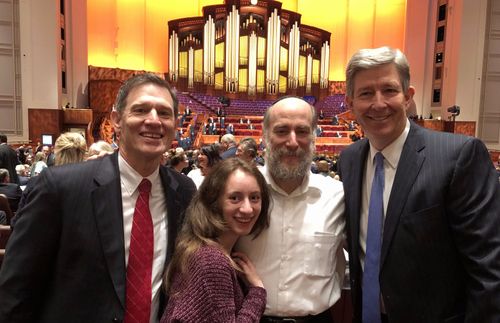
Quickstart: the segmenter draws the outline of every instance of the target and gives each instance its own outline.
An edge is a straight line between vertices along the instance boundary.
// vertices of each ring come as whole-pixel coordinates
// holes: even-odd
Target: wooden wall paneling
[[[54,141],[60,134],[63,127],[63,123],[62,110],[58,109],[40,109],[28,109],[29,134],[29,138],[32,144],[36,145],[39,142],[41,142],[41,134],[49,134],[53,135]]]

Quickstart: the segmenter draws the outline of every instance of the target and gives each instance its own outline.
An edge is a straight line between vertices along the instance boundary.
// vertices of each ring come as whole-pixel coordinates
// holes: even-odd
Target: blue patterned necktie
[[[369,205],[367,235],[366,242],[366,253],[364,267],[362,292],[363,302],[362,315],[363,323],[381,323],[380,306],[380,291],[379,276],[382,233],[384,214],[383,202],[384,180],[384,156],[379,151],[375,156],[375,172],[372,185]]]

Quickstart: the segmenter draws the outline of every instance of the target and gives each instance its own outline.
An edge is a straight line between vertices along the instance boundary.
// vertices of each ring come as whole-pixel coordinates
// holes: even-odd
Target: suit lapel
[[[103,158],[99,167],[99,171],[94,179],[96,187],[92,193],[92,199],[94,202],[94,212],[99,236],[107,267],[117,295],[124,308],[125,306],[125,294],[126,278],[123,225],[123,217],[121,188],[118,164],[118,156],[116,152],[112,156]]]
[[[169,174],[169,170],[165,167],[160,166],[160,174],[165,194],[166,203],[167,207],[167,225],[168,231],[166,264],[168,264],[170,260],[172,254],[174,250],[175,241],[180,223],[177,223],[179,220],[178,214],[180,209],[181,209],[179,203],[182,199],[179,195],[178,189],[179,183]]]
[[[369,150],[369,145],[366,139],[359,147],[355,154],[354,158],[350,160],[349,171],[349,176],[350,180],[347,184],[349,188],[348,191],[352,194],[348,198],[348,202],[350,210],[350,226],[349,230],[353,233],[352,240],[352,245],[357,246],[356,248],[357,259],[359,259],[359,242],[360,220],[362,197],[362,187],[366,156]]]
[[[419,152],[426,147],[420,131],[422,131],[419,127],[412,123],[409,133],[403,148],[396,172],[394,182],[392,188],[386,213],[386,217],[384,227],[381,255],[381,267],[383,265],[400,219],[401,215],[411,189],[415,181],[425,159],[425,156]]]

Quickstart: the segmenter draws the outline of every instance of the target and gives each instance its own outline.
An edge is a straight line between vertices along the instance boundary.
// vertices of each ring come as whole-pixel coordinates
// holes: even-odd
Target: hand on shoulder
[[[248,284],[249,285],[255,287],[260,287],[264,288],[262,280],[258,274],[254,265],[248,257],[247,255],[241,252],[233,252],[231,256],[236,263],[242,270],[241,274]]]

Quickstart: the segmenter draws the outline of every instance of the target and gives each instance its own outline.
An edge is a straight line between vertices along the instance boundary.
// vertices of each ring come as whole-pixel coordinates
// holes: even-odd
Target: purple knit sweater
[[[222,251],[213,246],[203,246],[190,258],[187,274],[181,277],[178,273],[174,278],[168,304],[160,323],[173,322],[252,322],[258,322],[264,311],[266,302],[266,292],[264,288],[250,286],[248,292],[245,296],[237,278],[236,272]]]

